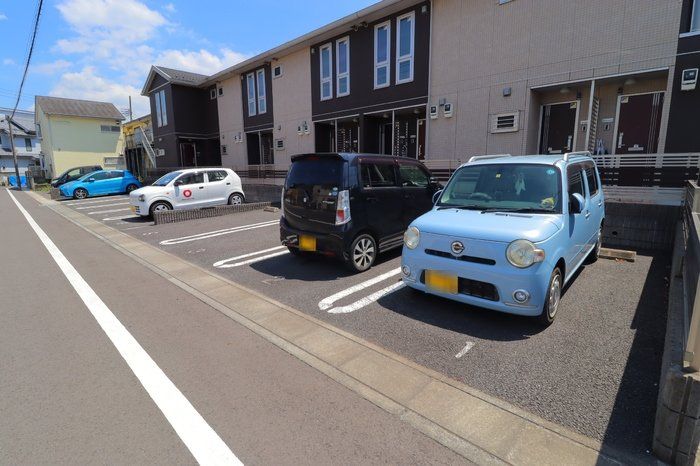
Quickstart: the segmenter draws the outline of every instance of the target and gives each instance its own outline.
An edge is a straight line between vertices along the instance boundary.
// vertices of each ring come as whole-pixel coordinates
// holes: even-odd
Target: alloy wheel
[[[235,194],[230,197],[230,205],[241,205],[243,202],[241,195]]]
[[[374,260],[375,252],[375,247],[372,241],[368,238],[361,238],[356,244],[353,253],[353,260],[359,270],[363,270],[369,267]]]
[[[153,211],[156,212],[167,211],[171,209],[165,204],[161,204],[163,203],[159,204],[158,203],[155,207],[154,205]]]
[[[550,285],[549,296],[548,309],[547,309],[549,317],[552,318],[556,315],[560,301],[561,297],[561,275],[557,273],[552,280]]]

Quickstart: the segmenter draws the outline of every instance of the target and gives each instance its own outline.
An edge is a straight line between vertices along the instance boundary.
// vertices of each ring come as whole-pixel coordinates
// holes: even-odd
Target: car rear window
[[[293,162],[290,168],[287,178],[287,186],[292,187],[296,185],[318,185],[325,186],[330,185],[338,187],[342,184],[342,180],[344,161],[340,159],[332,158],[310,157]]]

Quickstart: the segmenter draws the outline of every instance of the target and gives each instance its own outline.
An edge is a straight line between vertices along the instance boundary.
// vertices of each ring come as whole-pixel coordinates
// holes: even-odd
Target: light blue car
[[[143,186],[128,170],[98,170],[85,175],[78,179],[60,186],[61,195],[65,197],[71,197],[75,199],[83,199],[87,197],[114,194],[127,194]]]
[[[405,234],[402,261],[403,282],[411,288],[464,303],[507,313],[538,317],[544,325],[549,325],[555,320],[563,288],[586,260],[595,261],[598,257],[601,245],[601,232],[605,217],[604,199],[597,167],[588,152],[553,156],[488,156],[474,157],[453,174],[444,190],[436,193],[434,208],[411,223]]]

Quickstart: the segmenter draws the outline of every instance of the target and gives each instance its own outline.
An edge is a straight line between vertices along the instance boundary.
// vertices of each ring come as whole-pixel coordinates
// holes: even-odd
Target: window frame
[[[162,125],[160,126],[167,126],[168,124],[167,109],[165,97],[165,90],[163,89],[158,92],[159,97],[161,102],[160,107],[161,105],[161,119]]]
[[[161,103],[159,94],[160,90],[154,94],[155,107],[156,111],[156,119],[157,127],[162,127],[162,116]]]
[[[700,0],[694,0],[691,9],[691,13],[689,25],[689,34],[700,34]],[[695,20],[697,20],[697,24],[695,24]]]
[[[398,180],[402,188],[415,188],[424,189],[430,186],[430,181],[431,175],[421,166],[417,164],[410,163],[399,161],[398,164]],[[403,175],[401,169],[403,168],[414,169],[421,173],[425,176],[426,180],[426,185],[408,185],[404,184],[404,180]]]
[[[333,48],[330,42],[319,47],[319,63],[320,93],[320,101],[332,100],[333,96]],[[329,77],[324,78],[323,73],[324,64],[323,63],[323,51],[328,50]],[[324,97],[323,88],[325,83],[329,83],[329,94]]]
[[[391,30],[391,20],[388,20],[379,24],[375,25],[374,30],[374,90],[389,87],[391,84],[391,40],[392,35]],[[386,28],[387,43],[386,46],[386,59],[380,63],[378,60],[378,53],[379,49],[378,32],[381,28]],[[387,72],[386,77],[386,81],[383,85],[378,83],[378,72],[380,68],[386,68]]]
[[[336,97],[342,97],[350,95],[350,37],[346,36],[336,40]],[[343,43],[346,47],[346,57],[345,61],[346,71],[343,73],[340,72],[340,48]],[[343,93],[340,92],[340,82],[342,78],[347,78],[347,91]]]
[[[398,85],[413,82],[415,71],[415,11],[412,11],[396,18],[396,55],[395,64],[396,68],[395,79],[395,84]],[[401,56],[400,52],[401,40],[401,21],[404,19],[410,19],[410,30],[411,34],[410,43],[410,54]],[[402,79],[400,75],[400,64],[406,61],[410,62],[410,75],[408,78]]]
[[[261,115],[267,113],[266,84],[266,77],[265,68],[261,68],[255,71],[256,88],[257,104],[257,111],[258,115]],[[262,76],[262,86],[260,80],[260,79]]]
[[[399,188],[403,187],[399,183],[399,178],[400,176],[398,172],[396,163],[392,161],[361,160],[359,164],[359,177],[361,188],[362,190],[373,189]],[[393,172],[393,184],[383,184],[377,185],[373,184],[371,177],[368,179],[369,185],[365,186],[363,178],[363,166],[387,166],[392,168]]]
[[[256,78],[254,72],[250,72],[246,74],[246,88],[248,108],[248,116],[252,117],[257,115],[257,108],[256,95],[255,82]],[[252,97],[251,94],[251,88],[252,90]]]
[[[595,165],[591,164],[586,164],[583,170],[586,176],[586,184],[588,189],[589,197],[592,198],[598,195],[600,191],[600,183],[598,179],[597,172]],[[595,190],[591,190],[591,180],[592,178]],[[590,173],[591,176],[589,176],[589,169]]]
[[[577,193],[581,195],[586,199],[586,187],[584,179],[585,177],[583,167],[580,165],[569,165],[566,172],[567,186],[567,196],[571,196],[572,194]],[[581,192],[572,192],[571,185],[572,175],[576,174],[577,172],[579,177],[581,188]]]
[[[216,88],[212,88],[211,90],[210,88],[210,100],[215,100],[217,97],[217,92]]]

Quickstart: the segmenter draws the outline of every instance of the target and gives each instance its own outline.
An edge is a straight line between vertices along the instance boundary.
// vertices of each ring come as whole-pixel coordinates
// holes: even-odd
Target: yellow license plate
[[[448,274],[442,272],[430,270],[426,270],[425,275],[425,283],[428,288],[439,292],[453,294],[458,294],[458,277],[454,275]]]
[[[131,211],[134,213],[138,212],[137,211],[136,207],[134,206],[130,206]]]
[[[316,238],[311,236],[301,235],[299,238],[299,247],[301,251],[316,251]]]

